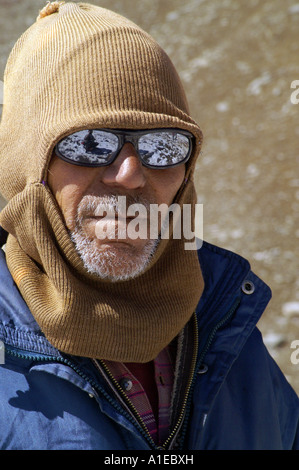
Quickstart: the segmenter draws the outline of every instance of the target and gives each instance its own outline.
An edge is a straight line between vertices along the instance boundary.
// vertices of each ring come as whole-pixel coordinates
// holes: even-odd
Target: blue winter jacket
[[[198,330],[198,352],[182,423],[165,448],[171,449],[179,445],[182,450],[211,449],[299,449],[298,429],[299,411],[298,398],[267,351],[256,325],[271,296],[269,288],[251,272],[247,261],[235,254],[204,243],[198,254],[205,282],[205,288],[196,311]],[[60,353],[45,338],[23,300],[6,266],[4,251],[0,250],[0,339],[5,345],[4,363],[0,368],[0,449],[49,450],[148,450],[155,449],[155,445],[127,408],[120,403],[103,377],[95,368],[91,359],[70,356]]]

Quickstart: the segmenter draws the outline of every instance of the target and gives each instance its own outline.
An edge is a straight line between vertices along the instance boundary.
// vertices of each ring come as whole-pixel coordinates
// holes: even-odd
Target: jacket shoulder
[[[238,254],[226,249],[217,246],[207,242],[203,240],[201,248],[197,250],[198,257],[201,267],[206,275],[209,275],[216,265],[218,270],[222,268],[223,271],[227,266],[231,266],[233,265],[237,267],[241,270],[247,272],[251,269],[250,264],[246,259]]]
[[[46,354],[57,355],[57,351],[48,341],[45,337],[18,289],[9,271],[6,263],[4,250],[0,249],[0,339],[6,345],[14,347],[21,350],[30,351],[37,353]]]

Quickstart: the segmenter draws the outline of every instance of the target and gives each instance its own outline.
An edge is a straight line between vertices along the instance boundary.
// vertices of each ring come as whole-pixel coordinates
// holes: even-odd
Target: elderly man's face
[[[146,205],[153,204],[171,204],[184,179],[185,171],[185,165],[159,170],[146,168],[142,165],[134,148],[130,143],[126,143],[114,162],[109,166],[94,168],[78,166],[65,162],[56,156],[53,157],[49,167],[48,184],[53,193],[62,212],[66,226],[69,230],[77,249],[88,271],[98,274],[102,278],[109,279],[113,281],[129,279],[140,273],[146,266],[154,252],[157,244],[157,240],[139,238],[133,239],[128,236],[124,238],[98,238],[97,233],[97,226],[103,219],[103,212],[100,216],[99,208],[103,203],[113,205],[117,196],[126,196],[127,202],[131,204],[135,202]],[[131,220],[129,217],[121,220],[117,218],[113,221],[116,230],[126,229]]]

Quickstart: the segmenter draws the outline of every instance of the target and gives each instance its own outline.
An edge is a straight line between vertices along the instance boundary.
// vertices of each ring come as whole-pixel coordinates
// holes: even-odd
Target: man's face
[[[48,177],[48,184],[53,193],[62,212],[66,226],[69,230],[77,249],[88,271],[98,274],[102,278],[109,279],[113,281],[132,278],[144,270],[156,248],[158,242],[148,237],[132,239],[129,235],[124,238],[113,237],[99,238],[96,230],[103,221],[103,207],[115,207],[115,201],[117,196],[125,196],[128,204],[138,203],[147,206],[151,204],[171,204],[184,179],[185,171],[185,164],[167,169],[151,169],[142,165],[134,148],[130,143],[126,143],[123,147],[115,161],[109,166],[93,168],[74,165],[63,161],[55,155],[51,160]],[[130,217],[121,218],[116,217],[110,221],[117,232],[126,229],[131,221]],[[109,219],[104,214],[106,225],[109,230]]]

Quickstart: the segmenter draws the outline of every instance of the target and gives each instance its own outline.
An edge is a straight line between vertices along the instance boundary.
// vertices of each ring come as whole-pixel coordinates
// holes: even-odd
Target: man
[[[5,449],[100,449],[104,450],[289,449],[298,447],[298,398],[266,351],[255,325],[270,299],[270,289],[251,272],[248,262],[236,255],[205,243],[198,251],[186,249],[184,236],[174,235],[174,217],[169,219],[169,237],[161,236],[166,218],[155,222],[158,236],[151,236],[151,208],[157,206],[195,207],[196,199],[193,182],[193,174],[202,139],[200,127],[191,119],[182,85],[169,58],[150,36],[128,20],[112,12],[89,4],[54,2],[47,5],[36,22],[17,42],[8,60],[5,75],[5,103],[0,129],[0,190],[8,202],[0,216],[3,239],[8,234],[5,249],[1,254],[1,315],[0,338],[6,349],[0,376],[0,448]],[[137,206],[142,214],[143,235],[135,238],[129,230],[134,219],[131,210]]]

